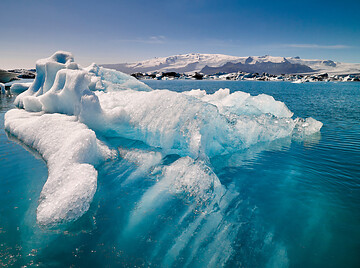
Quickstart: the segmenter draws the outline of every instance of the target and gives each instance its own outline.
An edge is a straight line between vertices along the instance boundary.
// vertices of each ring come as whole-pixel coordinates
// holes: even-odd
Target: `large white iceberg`
[[[15,104],[20,110],[9,111],[5,118],[5,128],[26,144],[38,150],[47,162],[49,170],[49,178],[42,191],[37,217],[39,222],[47,224],[77,219],[87,210],[96,189],[96,171],[93,165],[113,155],[112,151],[99,141],[96,135],[108,137],[115,136],[141,141],[152,147],[156,147],[164,154],[176,153],[185,158],[187,165],[191,165],[190,158],[199,159],[205,163],[213,156],[229,153],[246,148],[260,142],[268,142],[281,138],[311,134],[320,131],[322,123],[310,118],[305,120],[292,118],[293,114],[284,104],[267,95],[251,96],[247,93],[241,92],[230,93],[229,89],[223,89],[211,94],[198,90],[180,93],[167,90],[153,90],[143,83],[128,75],[93,64],[85,69],[74,62],[73,56],[67,52],[58,52],[48,58],[38,61],[36,67],[37,75],[32,85],[15,99]],[[175,174],[174,166],[166,169],[166,174]],[[193,187],[185,187],[194,193],[195,181]]]

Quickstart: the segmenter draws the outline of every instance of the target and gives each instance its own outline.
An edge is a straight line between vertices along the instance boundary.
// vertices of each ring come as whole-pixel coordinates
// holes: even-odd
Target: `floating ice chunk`
[[[0,83],[0,94],[5,94],[5,85],[2,83]]]
[[[29,83],[13,83],[10,88],[10,92],[13,94],[19,94],[27,90],[32,84],[32,82],[27,82]]]
[[[298,136],[309,135],[319,132],[323,124],[322,122],[318,121],[311,117],[305,119],[299,118],[297,118],[294,120],[296,124],[295,128],[294,135]]]
[[[46,160],[49,172],[48,179],[42,190],[37,211],[37,221],[41,224],[45,225],[74,220],[78,218],[88,210],[89,206],[97,187],[97,172],[94,167],[97,163],[113,156],[114,152],[97,139],[95,133],[83,124],[78,122],[75,117],[58,114],[50,114],[30,113],[23,110],[14,109],[7,112],[5,116],[5,129],[10,132],[27,145],[37,150],[42,156]]]

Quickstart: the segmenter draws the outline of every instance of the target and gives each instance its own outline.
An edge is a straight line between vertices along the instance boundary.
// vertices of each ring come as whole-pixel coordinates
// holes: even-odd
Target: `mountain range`
[[[201,72],[205,74],[226,73],[238,72],[239,71],[251,73],[267,73],[276,75],[281,74],[317,74],[321,73],[336,74],[360,74],[360,64],[337,62],[330,60],[302,59],[299,57],[288,57],[260,56],[239,57],[220,54],[207,54],[191,53],[189,54],[183,54],[166,57],[155,58],[147,60],[130,63],[106,64],[102,64],[102,66],[124,72],[129,74],[141,72],[141,73],[164,72],[189,73]]]

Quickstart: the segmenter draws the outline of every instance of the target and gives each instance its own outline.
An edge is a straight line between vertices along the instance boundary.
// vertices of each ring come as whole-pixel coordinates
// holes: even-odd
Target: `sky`
[[[295,56],[312,59],[328,59],[344,62],[360,63],[360,0],[327,1],[289,0],[284,1],[200,0],[129,0],[125,1],[119,0],[0,0],[0,69],[19,68],[33,68],[37,59],[47,57],[59,50],[69,51],[73,53],[77,62],[84,66],[95,62],[100,64],[129,62],[186,53],[216,53],[237,56],[257,56],[266,55],[290,57]]]

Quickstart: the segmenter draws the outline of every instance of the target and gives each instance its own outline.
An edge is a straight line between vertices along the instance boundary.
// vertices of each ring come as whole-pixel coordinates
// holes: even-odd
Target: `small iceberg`
[[[0,83],[0,94],[5,94],[6,93],[5,89],[5,85],[2,83]]]
[[[13,83],[10,87],[10,92],[13,94],[19,94],[27,90],[32,84],[32,82],[28,82],[26,83]]]

